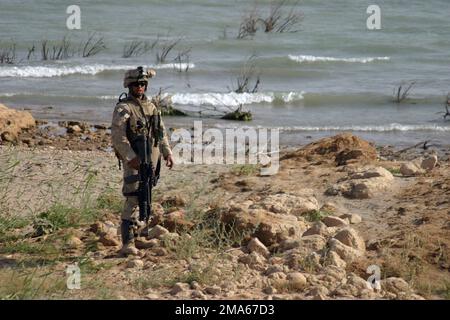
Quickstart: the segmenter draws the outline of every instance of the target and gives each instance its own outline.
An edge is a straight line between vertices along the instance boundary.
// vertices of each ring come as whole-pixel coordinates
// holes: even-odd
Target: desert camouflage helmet
[[[125,73],[124,82],[123,84],[125,89],[126,88],[132,83],[137,82],[147,82],[148,84],[148,79],[152,78],[156,75],[156,71],[153,69],[145,69],[141,66],[136,69],[130,70],[129,70]]]

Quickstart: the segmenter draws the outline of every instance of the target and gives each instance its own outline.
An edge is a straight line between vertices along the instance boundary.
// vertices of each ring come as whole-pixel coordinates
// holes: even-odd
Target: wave
[[[378,61],[389,61],[391,57],[376,57],[354,58],[345,58],[325,57],[309,55],[288,55],[289,59],[296,62],[303,63],[326,62],[335,62],[358,63],[368,63]]]
[[[291,103],[296,101],[303,100],[303,92],[275,93],[270,92],[266,93],[238,93],[232,92],[230,93],[176,93],[172,95],[172,100],[174,104],[183,105],[201,106],[203,105],[236,107],[240,105],[245,105],[264,102],[269,103],[275,102],[276,103]]]
[[[372,125],[360,126],[356,125],[344,126],[296,126],[287,128],[285,127],[277,128],[281,131],[308,131],[312,132],[325,131],[348,131],[371,132],[391,132],[426,131],[450,132],[450,126],[430,125],[411,125],[395,123],[383,125]]]
[[[92,64],[94,65],[72,66],[39,66],[7,67],[0,67],[0,77],[44,78],[65,76],[77,74],[84,75],[95,75],[105,71],[116,71],[132,69],[136,68],[136,65],[114,65]],[[184,63],[169,63],[165,64],[148,65],[143,67],[158,69],[185,69],[188,67],[191,69],[195,67],[195,64],[191,63],[188,64]]]

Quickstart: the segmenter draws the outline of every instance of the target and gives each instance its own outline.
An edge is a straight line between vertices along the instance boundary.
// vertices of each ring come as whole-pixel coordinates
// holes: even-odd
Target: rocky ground
[[[320,140],[298,149],[282,152],[279,174],[268,177],[259,176],[259,168],[251,165],[220,166],[178,165],[172,170],[163,170],[162,179],[154,192],[152,230],[138,257],[122,257],[117,254],[120,247],[119,227],[122,198],[120,194],[121,172],[110,149],[108,127],[69,122],[58,126],[39,126],[17,134],[17,139],[0,146],[0,264],[0,298],[165,299],[450,299],[450,174],[447,150],[420,149],[398,150],[388,147],[376,147],[350,134],[345,134]],[[67,290],[67,267],[76,265],[81,269],[81,289]],[[375,274],[378,270],[381,281],[370,286],[366,280]]]

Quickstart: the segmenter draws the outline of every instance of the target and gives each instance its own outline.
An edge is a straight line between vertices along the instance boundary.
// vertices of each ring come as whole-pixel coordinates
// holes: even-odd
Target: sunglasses
[[[132,85],[135,87],[145,87],[147,84],[148,83],[142,82],[137,82]]]

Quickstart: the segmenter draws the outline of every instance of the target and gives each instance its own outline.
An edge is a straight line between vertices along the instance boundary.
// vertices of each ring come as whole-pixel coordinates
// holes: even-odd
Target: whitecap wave
[[[95,75],[105,71],[112,71],[134,69],[137,65],[114,65],[92,64],[94,65],[72,66],[28,66],[0,67],[0,77],[18,77],[25,78],[29,77],[36,78],[44,78],[64,76],[76,74],[87,75]],[[184,63],[169,63],[165,64],[148,65],[143,67],[158,69],[186,69],[187,67],[191,69],[195,67],[195,64],[191,63],[188,64]]]
[[[397,131],[401,132],[410,131],[431,131],[446,132],[450,132],[450,126],[430,125],[411,125],[395,123],[383,125],[372,125],[360,126],[356,125],[348,126],[305,126],[285,127],[277,128],[281,131],[312,131],[316,132],[321,131],[349,131],[372,132],[393,132]]]
[[[303,100],[303,92],[275,93],[238,93],[233,92],[229,93],[176,93],[170,96],[174,104],[183,105],[200,106],[204,105],[237,107],[240,105],[245,105],[264,102],[269,103],[279,101],[285,103],[290,103],[296,101]]]
[[[303,63],[326,62],[336,62],[359,63],[368,63],[378,61],[389,61],[391,57],[372,57],[350,58],[344,58],[328,57],[308,55],[288,55],[289,59],[296,62]]]

